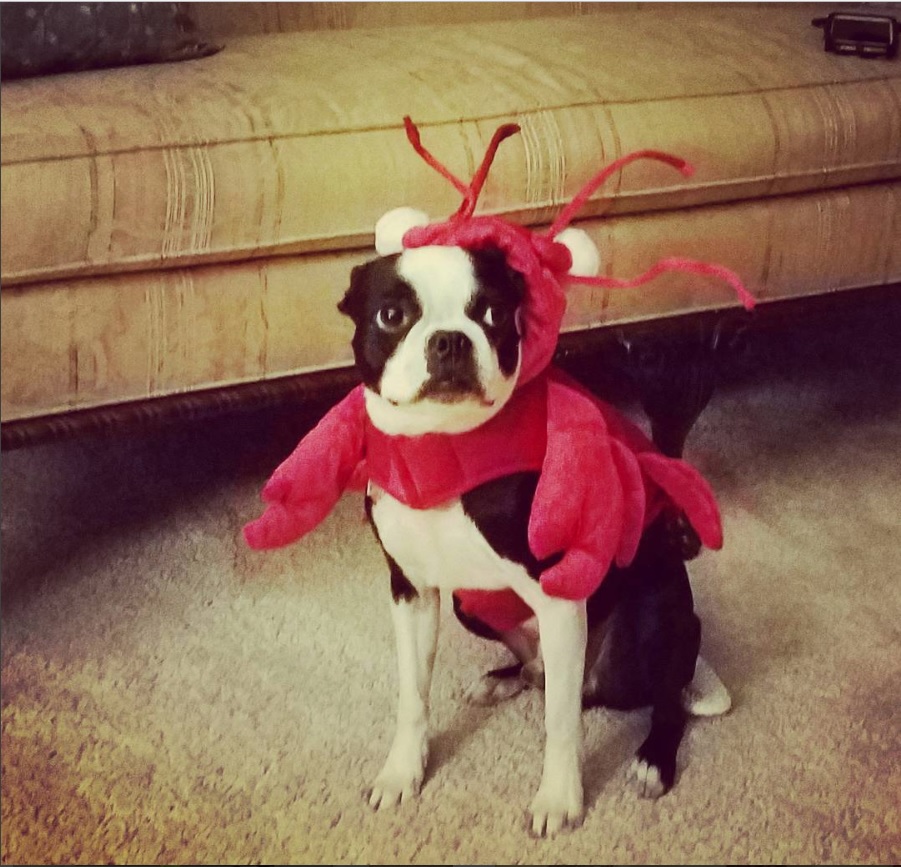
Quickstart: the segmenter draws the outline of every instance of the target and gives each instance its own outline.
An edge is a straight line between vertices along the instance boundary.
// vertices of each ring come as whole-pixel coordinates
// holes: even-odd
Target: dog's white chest
[[[535,583],[520,565],[499,556],[491,547],[470,517],[465,512],[459,498],[435,508],[419,511],[405,505],[375,486],[371,486],[372,516],[383,547],[414,586],[453,589],[519,589]]]

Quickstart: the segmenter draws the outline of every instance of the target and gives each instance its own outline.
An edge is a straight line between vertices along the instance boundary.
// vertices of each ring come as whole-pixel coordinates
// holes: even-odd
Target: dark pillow
[[[206,56],[220,50],[221,46],[211,45],[200,36],[185,3],[29,3],[9,3],[0,3],[0,75],[5,79],[67,72],[106,67],[183,60]]]

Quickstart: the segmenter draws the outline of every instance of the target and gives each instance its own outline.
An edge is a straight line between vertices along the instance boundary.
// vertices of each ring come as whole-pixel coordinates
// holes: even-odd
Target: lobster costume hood
[[[423,148],[415,125],[405,117],[407,135],[416,152],[464,196],[460,209],[447,221],[432,224],[424,213],[405,207],[387,213],[376,226],[376,249],[381,256],[417,247],[456,246],[470,251],[495,247],[503,252],[508,265],[523,276],[521,363],[515,392],[494,417],[472,430],[458,434],[389,435],[376,428],[367,415],[362,384],[335,406],[275,471],[263,490],[266,511],[243,530],[249,546],[260,549],[282,546],[295,541],[323,521],[347,487],[362,488],[369,479],[406,505],[419,509],[432,508],[489,481],[517,472],[539,472],[528,528],[529,547],[537,560],[554,563],[540,573],[541,586],[548,595],[584,600],[596,590],[612,563],[627,565],[635,555],[643,530],[664,510],[682,511],[706,547],[720,548],[723,534],[715,498],[705,480],[688,463],[662,455],[636,426],[551,366],[566,305],[564,283],[576,281],[609,288],[639,286],[667,270],[680,270],[718,277],[730,284],[748,309],[755,303],[736,275],[720,266],[678,258],[665,259],[640,276],[627,280],[596,276],[599,254],[585,232],[567,226],[588,198],[614,172],[637,159],[656,159],[690,175],[692,170],[684,161],[657,151],[638,151],[612,163],[586,185],[544,234],[495,217],[472,215],[499,143],[520,129],[508,124],[498,129],[471,184],[461,182]],[[456,591],[462,610],[503,632],[530,616],[531,610],[511,591]]]

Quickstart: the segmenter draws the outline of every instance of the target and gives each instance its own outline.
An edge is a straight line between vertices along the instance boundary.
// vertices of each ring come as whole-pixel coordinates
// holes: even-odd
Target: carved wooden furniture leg
[[[737,349],[744,329],[745,317],[730,312],[689,318],[676,329],[650,329],[643,333],[628,334],[622,331],[618,337],[624,368],[650,421],[653,440],[665,455],[681,458],[689,433],[713,394],[719,369]]]

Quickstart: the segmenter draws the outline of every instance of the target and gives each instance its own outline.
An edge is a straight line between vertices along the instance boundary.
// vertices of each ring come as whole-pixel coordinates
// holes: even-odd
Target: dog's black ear
[[[503,256],[503,265],[506,276],[511,286],[513,286],[518,294],[520,300],[524,297],[526,286],[525,276],[519,271],[510,266],[505,256]]]
[[[369,268],[368,263],[356,266],[351,270],[350,285],[341,301],[337,305],[339,312],[355,320],[365,292],[365,287],[368,282],[368,272]]]
[[[478,251],[475,259],[477,272],[480,279],[484,282],[500,288],[508,287],[514,294],[516,303],[520,303],[525,294],[525,279],[522,273],[512,268],[509,264],[503,251],[495,247],[488,247]]]

